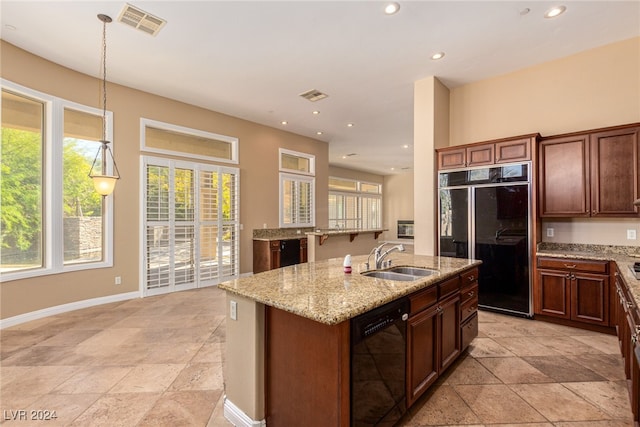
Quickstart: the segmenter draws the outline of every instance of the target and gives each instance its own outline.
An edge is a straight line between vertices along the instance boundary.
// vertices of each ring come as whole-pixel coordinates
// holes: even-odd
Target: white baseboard
[[[266,427],[266,420],[257,421],[253,420],[240,409],[236,406],[225,396],[224,401],[224,417],[231,423],[236,427]]]
[[[142,297],[139,291],[134,292],[124,293],[102,297],[79,301],[47,308],[0,320],[0,329],[15,326],[27,322],[58,314],[108,303],[117,302]]]

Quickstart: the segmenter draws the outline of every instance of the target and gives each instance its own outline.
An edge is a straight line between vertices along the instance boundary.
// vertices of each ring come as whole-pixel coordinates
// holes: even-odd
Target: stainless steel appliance
[[[393,426],[406,411],[405,369],[406,365],[406,322],[409,311],[409,298],[402,298],[351,319],[351,427],[378,426]]]
[[[397,220],[397,237],[401,239],[414,239],[414,220]]]
[[[531,256],[530,252],[531,226],[531,205],[530,201],[531,187],[531,164],[522,163],[471,169],[446,171],[439,173],[439,253],[443,256],[479,259],[483,261],[479,268],[479,307],[528,317],[532,317],[531,290]]]

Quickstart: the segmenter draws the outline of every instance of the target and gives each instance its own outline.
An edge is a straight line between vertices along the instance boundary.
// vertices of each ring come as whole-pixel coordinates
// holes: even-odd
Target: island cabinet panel
[[[461,324],[461,350],[464,351],[478,334],[478,319],[477,315],[478,307],[478,269],[476,268],[461,274],[462,287],[460,292],[461,298],[460,320]]]
[[[350,412],[349,321],[334,325],[327,325],[267,306],[266,310],[265,359],[266,420],[269,427],[310,426],[350,426]]]
[[[609,261],[584,260],[538,257],[537,262],[537,277],[534,285],[535,301],[535,314],[549,316],[583,324],[589,324],[608,327],[609,323],[610,294],[609,285]]]
[[[460,313],[460,294],[458,292],[416,313],[412,313],[407,322],[407,403],[410,407],[459,356],[461,352]]]
[[[616,290],[613,295],[616,309],[612,310],[613,322],[617,332],[620,346],[620,350],[624,360],[624,370],[628,388],[630,400],[634,421],[634,425],[638,426],[640,418],[640,344],[638,341],[640,330],[640,313],[636,304],[630,294],[627,286],[620,272],[616,267],[615,276],[615,286]]]
[[[638,217],[638,208],[633,205],[633,201],[640,198],[640,126],[630,125],[545,138],[539,143],[539,183],[538,187],[539,213],[543,217]]]
[[[409,318],[407,325],[407,390],[407,405],[411,406],[416,399],[420,396],[435,382],[438,377],[438,347],[437,343],[438,329],[438,317],[439,311],[437,305],[430,309],[424,310],[418,314]]]

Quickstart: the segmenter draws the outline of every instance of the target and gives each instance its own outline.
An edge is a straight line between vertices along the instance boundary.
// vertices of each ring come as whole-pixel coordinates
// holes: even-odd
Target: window
[[[146,157],[144,163],[145,210],[144,214],[145,296],[211,285],[239,276],[239,216],[238,212],[239,188],[238,169],[166,159]]]
[[[359,229],[377,229],[382,227],[382,190],[380,184],[362,182],[360,181],[329,177],[329,227],[334,228]]]
[[[110,266],[112,262],[112,207],[110,198],[104,199],[95,192],[88,174],[102,137],[102,111],[48,95],[2,80],[2,144],[1,148],[0,225],[2,244],[0,251],[0,269],[3,281],[75,270]],[[107,114],[107,132],[111,132],[112,114]]]
[[[313,227],[315,223],[315,208],[314,204],[315,198],[315,157],[311,155],[280,149],[280,183],[279,187],[280,201],[280,227]]]
[[[141,119],[141,151],[200,159],[209,161],[214,160],[227,163],[238,163],[238,139],[236,138],[212,133],[147,119]]]

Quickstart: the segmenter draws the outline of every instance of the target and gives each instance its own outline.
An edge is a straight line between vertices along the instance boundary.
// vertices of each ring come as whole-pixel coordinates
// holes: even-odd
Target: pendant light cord
[[[103,40],[102,49],[103,79],[102,83],[103,101],[103,128],[102,137],[103,141],[106,141],[106,116],[107,102],[106,79],[107,74],[106,67],[106,51],[107,47],[106,38],[106,27],[107,21],[105,18],[103,21]]]

